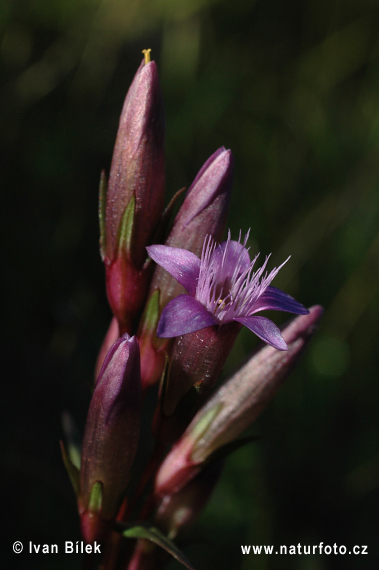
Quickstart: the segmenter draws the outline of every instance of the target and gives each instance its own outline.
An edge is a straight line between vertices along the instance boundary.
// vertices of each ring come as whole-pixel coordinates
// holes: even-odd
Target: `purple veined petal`
[[[285,311],[297,314],[307,314],[310,312],[304,306],[289,295],[276,287],[269,286],[259,298],[254,305],[253,313],[255,313],[264,310],[278,310]]]
[[[150,257],[159,265],[171,274],[191,295],[195,295],[200,266],[200,260],[196,255],[189,251],[179,248],[171,247],[163,245],[151,245],[146,248]]]
[[[279,328],[268,318],[260,316],[251,316],[249,317],[238,317],[232,320],[237,321],[248,328],[265,342],[279,350],[288,350],[288,347],[282,336]]]
[[[216,318],[198,301],[194,297],[184,294],[176,297],[168,303],[162,312],[157,331],[157,337],[170,338],[186,334],[197,331],[212,325],[219,324]]]

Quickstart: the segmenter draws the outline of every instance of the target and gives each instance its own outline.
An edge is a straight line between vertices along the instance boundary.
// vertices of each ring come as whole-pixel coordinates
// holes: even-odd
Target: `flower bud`
[[[210,234],[216,241],[221,239],[225,228],[233,179],[234,165],[234,159],[231,151],[221,147],[207,160],[198,173],[188,191],[181,207],[174,221],[172,229],[165,243],[166,246],[181,248],[188,250],[200,257],[205,237]],[[185,291],[183,287],[166,271],[159,266],[155,269],[150,289],[150,295],[157,289],[161,291],[160,308],[164,307],[170,299]]]
[[[84,533],[96,520],[99,526],[101,521],[111,520],[116,516],[129,476],[137,448],[140,421],[141,394],[139,349],[136,337],[130,338],[126,333],[110,349],[105,359],[90,403],[83,440],[80,475],[80,486],[79,509],[82,518]],[[94,531],[92,527],[89,532],[93,537]]]
[[[102,256],[106,266],[108,299],[113,312],[118,319],[122,330],[130,329],[131,319],[140,309],[145,297],[148,280],[143,269],[147,257],[145,248],[150,242],[160,220],[163,208],[165,179],[164,166],[164,121],[163,106],[157,69],[154,61],[143,61],[136,74],[126,97],[121,116],[112,162],[108,187],[102,181],[99,210],[100,218]]]
[[[303,350],[316,330],[316,326],[323,312],[320,306],[310,308],[310,313],[298,317],[282,331],[283,337],[288,345],[288,351],[279,351],[270,346],[266,346],[255,355],[214,394],[207,403],[196,415],[182,437],[167,456],[157,475],[155,488],[158,495],[167,494],[181,488],[193,477],[197,474],[201,466],[214,451],[238,437],[256,418],[272,398],[290,371],[296,364]]]

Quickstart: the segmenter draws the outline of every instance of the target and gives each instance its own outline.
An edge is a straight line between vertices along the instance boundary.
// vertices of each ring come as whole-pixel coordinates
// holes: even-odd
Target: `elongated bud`
[[[82,529],[85,538],[92,537],[102,521],[112,520],[116,515],[127,483],[137,448],[140,421],[141,394],[139,349],[136,337],[130,338],[126,333],[110,349],[103,364],[91,401],[87,418],[83,442],[80,475],[79,511],[82,519]]]
[[[173,226],[165,243],[166,246],[185,248],[200,257],[205,236],[209,234],[220,240],[225,228],[233,179],[234,161],[231,151],[221,147],[207,160],[198,173],[188,191],[181,207],[174,221]],[[183,287],[166,271],[158,265],[154,272],[149,291],[149,301],[159,290],[159,304],[157,308],[155,321],[151,317],[151,311],[149,323],[145,322],[146,316],[142,321],[138,335],[141,342],[141,374],[143,386],[150,386],[160,379],[165,361],[164,352],[168,351],[172,342],[156,338],[156,329],[161,311],[170,299],[185,291]]]
[[[147,57],[141,64],[130,87],[123,106],[112,162],[108,187],[103,180],[101,185],[100,202],[101,251],[106,266],[108,298],[113,312],[118,319],[123,330],[130,328],[130,320],[140,309],[145,297],[148,280],[143,269],[147,256],[145,247],[150,243],[163,211],[165,178],[164,165],[164,121],[163,106],[156,64]]]
[[[165,243],[166,246],[182,248],[190,251],[200,257],[205,237],[209,235],[220,241],[225,228],[231,191],[233,182],[234,160],[231,151],[221,147],[207,160],[198,173],[188,191],[184,201],[174,221],[172,229]],[[155,270],[150,288],[150,294],[159,289],[161,293],[160,308],[164,307],[170,299],[185,291],[182,286],[165,270],[158,266]]]
[[[311,307],[309,314],[297,317],[292,323],[283,330],[283,337],[288,345],[288,352],[279,351],[267,345],[254,356],[220,388],[201,410],[196,415],[184,434],[166,458],[157,475],[155,488],[158,495],[163,495],[179,489],[198,473],[201,466],[215,450],[239,436],[246,427],[250,425],[273,397],[288,374],[298,361],[299,357],[315,331],[318,322],[323,312],[320,306]]]

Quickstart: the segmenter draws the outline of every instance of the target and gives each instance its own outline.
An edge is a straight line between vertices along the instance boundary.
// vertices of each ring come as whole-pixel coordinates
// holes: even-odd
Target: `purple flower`
[[[254,314],[263,310],[280,310],[298,314],[308,314],[308,310],[289,295],[269,285],[289,258],[280,266],[269,273],[265,272],[269,256],[259,270],[253,271],[258,255],[251,261],[246,245],[249,233],[246,234],[243,244],[241,244],[241,233],[238,241],[230,240],[230,230],[228,240],[219,245],[208,235],[204,242],[201,259],[187,250],[160,245],[147,246],[150,257],[165,269],[183,285],[190,295],[180,295],[171,300],[163,311],[158,326],[157,335],[164,338],[176,337],[214,325],[221,325],[234,321],[246,326],[265,342],[280,350],[287,350],[287,345],[278,328],[270,319]]]

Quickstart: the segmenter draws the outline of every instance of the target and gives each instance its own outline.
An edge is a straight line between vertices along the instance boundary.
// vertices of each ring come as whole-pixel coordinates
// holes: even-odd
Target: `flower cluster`
[[[145,55],[126,97],[121,116],[108,184],[103,173],[100,188],[100,249],[105,266],[107,295],[113,316],[98,357],[94,389],[89,408],[82,445],[80,466],[75,464],[72,446],[62,447],[63,458],[77,496],[83,539],[89,543],[99,540],[104,544],[101,566],[104,570],[121,569],[137,570],[163,568],[171,555],[188,568],[193,568],[176,543],[205,506],[222,472],[224,461],[231,450],[239,445],[238,437],[254,420],[272,398],[310,340],[322,313],[321,307],[306,308],[293,298],[270,284],[288,260],[268,272],[269,257],[257,268],[258,254],[252,260],[247,246],[249,234],[232,241],[230,230],[226,241],[222,242],[232,184],[234,163],[231,151],[221,147],[203,165],[188,190],[174,220],[170,223],[172,205],[182,197],[180,191],[163,211],[165,184],[163,107],[156,64],[150,60],[150,50],[144,50]],[[218,381],[226,360],[242,326],[247,327],[266,344],[222,384]],[[279,310],[299,315],[282,331],[260,311]],[[150,421],[153,435],[149,438],[146,429],[140,429],[141,421]],[[121,539],[138,539],[124,549]],[[149,414],[152,400],[156,411]],[[160,381],[159,391],[151,388]]]

